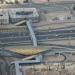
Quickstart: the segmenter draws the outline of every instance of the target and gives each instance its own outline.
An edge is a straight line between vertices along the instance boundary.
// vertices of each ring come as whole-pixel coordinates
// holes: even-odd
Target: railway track
[[[59,48],[66,48],[62,50],[65,51],[67,49],[69,49],[65,52],[67,52],[71,49],[70,53],[71,51],[72,53],[72,49],[75,49],[75,46],[73,45],[69,45],[67,42],[67,45],[62,44],[58,44],[58,41],[57,44],[52,44],[50,43],[56,41],[71,40],[69,41],[74,40],[75,40],[75,27],[73,23],[73,26],[69,26],[71,25],[67,26],[58,28],[50,29],[52,30],[48,29],[45,29],[46,25],[44,28],[44,25],[38,26],[34,25],[36,26],[32,25],[37,41],[38,45],[39,46],[43,46],[41,47],[46,46],[49,48],[53,47],[52,49],[50,50],[55,50],[53,49],[55,47]],[[0,45],[1,49],[2,47],[6,48],[4,47],[8,47],[11,46],[9,47],[13,46],[11,47],[18,46],[32,46],[33,44],[32,39],[29,32],[28,28],[25,24],[25,26],[20,26],[22,27],[18,26],[13,28],[5,28],[5,26],[2,30],[0,27]],[[59,49],[58,49],[60,53],[62,51]],[[69,23],[65,23],[65,25],[67,24]],[[61,24],[60,22],[59,25]],[[58,51],[57,52],[58,54]]]
[[[59,40],[57,41],[64,40],[74,40],[75,38],[75,30],[74,29],[72,30],[64,30],[52,31],[48,32],[48,31],[41,32],[37,32],[35,33],[38,43],[41,42],[41,43],[47,41],[52,41]],[[12,32],[6,33],[7,32],[3,33],[0,33],[1,37],[0,35],[0,42],[3,43],[13,43],[20,42],[18,43],[23,42],[21,41],[28,43],[26,42],[30,43],[29,42],[31,43],[32,40],[31,39],[30,34],[27,34],[30,32],[14,32],[10,33]]]
[[[75,44],[68,44],[66,41],[66,40],[71,42],[71,41],[75,40],[75,21],[73,20],[70,21],[58,22],[52,23],[48,23],[42,24],[44,23],[39,24],[41,23],[37,24],[33,24],[32,27],[34,31],[37,41],[37,43],[38,47],[42,47],[42,49],[38,49],[35,47],[29,49],[29,46],[33,47],[31,46],[33,46],[33,41],[30,35],[30,33],[28,29],[27,25],[20,26],[20,23],[22,23],[22,22],[18,23],[14,24],[14,26],[12,26],[12,27],[8,25],[9,26],[0,26],[0,48],[3,48],[0,51],[0,57],[11,57],[20,58],[24,58],[23,54],[24,55],[27,55],[25,54],[30,53],[30,55],[35,54],[33,55],[37,54],[41,54],[44,53],[42,54],[46,53],[46,51],[47,50],[43,47],[45,47],[49,50],[47,51],[52,53],[51,54],[49,58],[45,58],[45,59],[49,59],[50,57],[50,60],[46,60],[52,63],[56,63],[61,62],[59,63],[66,62],[75,62],[75,58],[74,60],[75,54]],[[5,9],[6,8],[11,8],[11,5],[8,6],[8,5],[5,6],[7,7],[3,6],[4,7],[0,6]],[[59,44],[58,42],[61,41],[65,41],[66,44],[61,44],[63,43]],[[15,6],[18,8],[18,6],[20,7],[20,5],[17,5],[19,6],[14,5],[16,6],[13,5],[13,9]],[[45,4],[45,8],[50,8],[46,5]],[[44,10],[44,7],[40,8],[40,9]],[[44,48],[46,50],[44,51],[42,53],[42,50],[44,50]],[[21,7],[24,8],[22,7],[26,5],[21,5]],[[55,42],[58,41],[57,43],[52,43]],[[33,5],[29,5],[30,7]],[[11,48],[9,47],[13,47],[13,49]],[[42,6],[41,4],[39,7]],[[25,48],[23,48],[24,45]],[[28,47],[27,50],[26,47],[27,47]],[[54,8],[56,7],[51,7]],[[30,51],[28,52],[25,51]],[[57,54],[58,56],[55,55]],[[45,9],[47,10],[49,9]],[[24,20],[23,22],[24,23]],[[5,55],[2,55],[3,54]],[[54,60],[51,60],[52,59]],[[45,63],[45,60],[44,61]]]

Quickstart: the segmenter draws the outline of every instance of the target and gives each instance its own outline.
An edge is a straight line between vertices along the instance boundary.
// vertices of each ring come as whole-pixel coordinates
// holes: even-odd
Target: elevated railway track
[[[71,62],[75,62],[75,20],[71,20],[59,21],[44,23],[46,22],[41,22],[32,24],[32,22],[30,28],[28,26],[26,20],[24,20],[19,22],[18,23],[6,25],[0,25],[0,57],[7,58],[7,57],[11,59],[12,60],[11,57],[13,58],[17,58],[16,61],[19,62],[19,60],[24,61],[25,61],[30,59],[34,59],[32,58],[38,55],[41,55],[45,57],[47,56],[47,58],[42,58],[45,59],[41,62],[46,64],[47,62],[52,63],[60,63]],[[38,4],[34,5],[30,4],[28,5],[27,3],[27,8],[28,6],[30,7],[34,6],[38,9],[40,6],[43,6],[40,9],[44,10],[48,10],[51,9],[50,11],[52,12],[54,8],[54,11],[59,10],[57,9],[63,8],[59,11],[64,10],[66,10],[66,8],[60,6],[59,8],[56,8],[60,5],[44,5],[46,6],[40,5],[38,7]],[[26,6],[25,4],[23,5],[19,5],[21,4],[15,5],[13,3],[12,7],[11,7],[11,3],[10,5],[1,6],[1,8],[6,9],[4,8],[15,8],[22,7],[22,8]],[[13,63],[13,64],[16,62],[12,61],[14,62],[11,61],[8,61],[9,59],[6,60],[10,63]],[[33,35],[34,37],[35,35],[36,41],[32,41],[34,40]],[[34,46],[34,43],[36,43],[36,46]],[[48,57],[47,55],[49,55],[49,59]],[[47,6],[52,6],[50,7]],[[33,36],[30,35],[32,34]],[[33,61],[35,60],[31,60]]]

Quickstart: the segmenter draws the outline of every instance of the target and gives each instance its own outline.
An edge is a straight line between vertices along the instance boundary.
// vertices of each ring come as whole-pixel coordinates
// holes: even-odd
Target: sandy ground
[[[56,64],[44,65],[43,64],[41,65],[27,66],[29,67],[23,66],[22,69],[23,75],[69,75],[67,74],[71,75],[75,75],[74,69],[75,65],[75,64],[63,64],[65,65],[60,64]],[[64,68],[64,66],[65,66],[65,67]]]

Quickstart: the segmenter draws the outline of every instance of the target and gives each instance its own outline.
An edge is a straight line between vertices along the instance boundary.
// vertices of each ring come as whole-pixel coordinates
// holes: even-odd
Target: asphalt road
[[[54,11],[52,10],[57,11],[61,10],[59,11],[66,10],[66,6],[65,8],[66,4],[64,5],[60,4],[62,5],[56,4],[35,4],[29,3],[31,4],[15,4],[11,5],[13,4],[5,5],[0,5],[0,8],[6,8],[4,9],[9,8],[17,8],[30,7],[30,8],[33,7],[41,9],[48,10],[49,8],[49,11]],[[69,5],[70,7],[70,4]]]

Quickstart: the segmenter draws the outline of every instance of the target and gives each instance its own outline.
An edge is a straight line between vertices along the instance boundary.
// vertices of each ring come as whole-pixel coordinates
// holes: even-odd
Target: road
[[[5,5],[0,5],[0,6],[2,9],[5,8],[17,8],[30,7],[30,8],[33,7],[43,9],[47,10],[50,9],[50,11],[53,11],[54,8],[55,11],[58,10],[56,11],[60,10],[60,11],[65,9],[65,6],[61,4],[62,5],[56,4],[35,4],[29,3],[31,4],[16,4],[18,5],[15,4],[11,5],[13,4]],[[65,5],[66,5],[66,4],[65,3]],[[70,5],[70,4],[69,3],[69,5]]]

